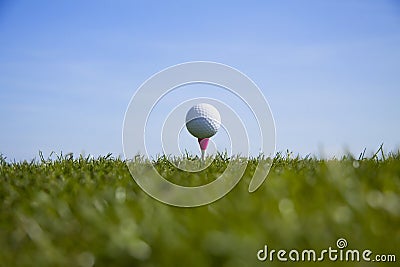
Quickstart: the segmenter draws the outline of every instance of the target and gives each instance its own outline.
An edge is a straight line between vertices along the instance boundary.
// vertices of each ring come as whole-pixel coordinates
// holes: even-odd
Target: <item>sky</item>
[[[396,151],[400,146],[400,4],[396,1],[355,0],[343,1],[149,1],[6,1],[0,1],[0,110],[1,116],[0,153],[10,160],[32,160],[41,150],[45,156],[53,152],[92,155],[122,155],[122,128],[125,112],[132,96],[142,83],[154,74],[172,65],[192,61],[210,61],[222,63],[238,69],[252,79],[265,95],[274,117],[276,130],[276,151],[290,150],[301,155],[338,156],[348,152],[358,155],[365,147],[370,154],[383,143],[385,151]],[[155,153],[160,147],[150,145],[150,149]],[[159,113],[154,116],[165,116],[165,107]],[[242,120],[249,121],[251,116],[244,114]]]

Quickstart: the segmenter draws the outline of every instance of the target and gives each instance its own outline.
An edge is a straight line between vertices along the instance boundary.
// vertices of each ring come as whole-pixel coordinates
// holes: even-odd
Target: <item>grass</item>
[[[97,158],[67,155],[50,160],[40,155],[40,160],[9,163],[0,155],[0,266],[236,266],[289,266],[294,263],[258,262],[256,252],[267,244],[270,249],[312,249],[320,250],[335,246],[337,238],[346,238],[349,249],[369,249],[375,254],[396,254],[397,263],[400,259],[400,153],[386,155],[381,151],[370,158],[346,156],[340,159],[323,160],[310,157],[293,157],[289,153],[276,155],[267,180],[255,193],[249,194],[247,190],[258,159],[250,159],[244,176],[237,186],[224,198],[209,205],[196,208],[177,208],[160,203],[144,193],[133,180],[124,161],[109,155]],[[189,175],[173,167],[164,156],[152,162],[157,170],[175,183],[190,186],[207,183],[215,179],[224,169],[230,160],[225,154],[219,154],[209,168],[197,174]],[[361,262],[357,266],[382,266],[382,263],[368,264]],[[326,261],[324,265],[343,265]],[[315,267],[317,263],[302,263]]]

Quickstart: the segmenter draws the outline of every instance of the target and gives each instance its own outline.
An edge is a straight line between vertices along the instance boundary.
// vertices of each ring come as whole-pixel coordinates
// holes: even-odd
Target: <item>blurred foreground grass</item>
[[[291,262],[258,262],[256,252],[267,244],[270,249],[311,249],[320,250],[335,247],[337,238],[346,238],[349,249],[370,249],[376,254],[396,254],[397,264],[400,260],[400,154],[390,154],[384,159],[373,158],[357,160],[350,156],[341,159],[321,160],[307,157],[303,158],[277,154],[267,179],[258,191],[249,195],[247,188],[258,159],[250,159],[243,179],[226,197],[212,204],[197,208],[176,208],[161,203],[146,195],[137,185],[131,177],[124,161],[109,156],[96,158],[74,158],[70,155],[51,160],[10,163],[0,156],[0,266],[242,266],[292,266]],[[186,185],[210,182],[221,173],[229,162],[229,158],[219,154],[210,167],[199,173],[191,176],[174,168],[164,156],[153,163],[158,171],[175,182]],[[352,262],[352,266],[383,266],[383,263]],[[326,260],[323,265],[331,264],[341,266],[341,262],[331,263]],[[315,262],[302,264],[316,266]]]

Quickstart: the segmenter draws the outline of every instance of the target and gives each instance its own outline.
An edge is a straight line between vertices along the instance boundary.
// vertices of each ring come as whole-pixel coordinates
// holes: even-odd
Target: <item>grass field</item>
[[[258,191],[249,194],[247,188],[258,159],[250,159],[243,179],[227,196],[211,204],[196,208],[180,208],[168,206],[151,198],[139,188],[132,178],[124,161],[110,156],[95,158],[73,157],[69,155],[50,160],[42,158],[36,161],[10,163],[0,156],[0,266],[238,266],[292,266],[290,262],[269,261],[261,262],[257,260],[257,252],[266,245],[271,249],[311,249],[320,250],[335,247],[337,239],[346,238],[349,249],[370,249],[374,254],[395,254],[398,265],[400,258],[400,153],[395,153],[378,158],[356,159],[350,156],[339,159],[322,160],[310,157],[302,158],[294,157],[289,154],[277,154],[267,179]],[[219,154],[210,167],[192,177],[176,169],[167,162],[165,157],[153,162],[157,169],[167,177],[174,177],[176,183],[189,184],[194,180],[208,182],[218,176],[229,162],[229,158]],[[347,266],[382,266],[389,263],[352,262]],[[343,266],[343,262],[330,262],[326,259],[322,265]],[[319,267],[322,263],[301,263]]]

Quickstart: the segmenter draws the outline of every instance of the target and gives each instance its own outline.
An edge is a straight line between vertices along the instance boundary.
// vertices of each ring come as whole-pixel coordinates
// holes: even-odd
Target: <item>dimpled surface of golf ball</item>
[[[186,116],[186,126],[189,132],[194,136],[198,138],[207,138],[211,137],[216,134],[220,126],[221,122],[221,118],[219,113],[217,109],[213,106],[205,103],[201,103],[196,105],[189,109]]]

